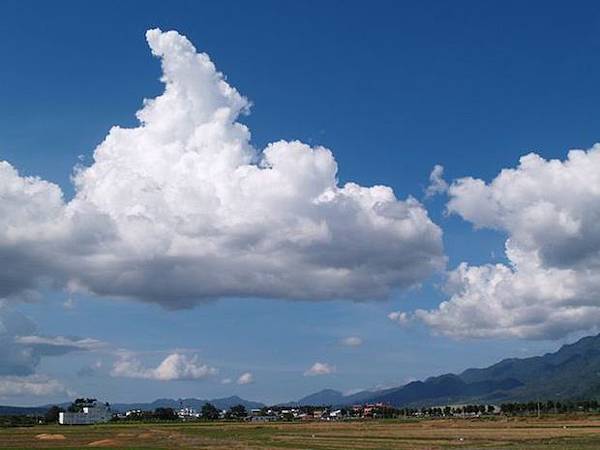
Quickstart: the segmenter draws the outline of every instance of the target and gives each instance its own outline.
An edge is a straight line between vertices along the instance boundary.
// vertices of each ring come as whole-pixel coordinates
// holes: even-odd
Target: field
[[[482,449],[595,449],[600,448],[600,416],[590,417],[563,417],[520,419],[449,419],[408,421],[390,420],[328,423],[324,422],[258,424],[244,423],[109,424],[94,426],[64,427],[56,425],[0,429],[0,448],[29,448],[78,449],[90,447],[109,448],[166,448],[265,449],[438,449],[449,448]]]

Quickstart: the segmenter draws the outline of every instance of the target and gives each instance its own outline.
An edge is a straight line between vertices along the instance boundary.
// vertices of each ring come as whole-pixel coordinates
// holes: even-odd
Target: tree
[[[84,407],[89,406],[91,406],[95,404],[97,400],[94,398],[77,398],[68,408],[69,413],[70,412],[82,412]]]
[[[160,407],[155,409],[154,414],[155,418],[156,418],[160,420],[175,420],[177,419],[177,415],[173,409],[171,408],[164,408]]]
[[[236,419],[241,419],[246,417],[247,413],[246,409],[243,405],[239,404],[240,405],[233,406],[230,408],[227,414],[229,418]]]
[[[293,416],[292,412],[287,411],[287,412],[281,414],[282,421],[283,420],[288,421],[292,421],[294,418],[294,414]]]
[[[205,403],[202,407],[201,412],[202,418],[206,419],[207,420],[215,420],[219,419],[220,415],[220,412],[213,404],[209,403]]]
[[[64,409],[59,407],[55,405],[53,405],[53,406],[49,408],[47,412],[45,413],[44,418],[46,423],[54,423],[58,422],[60,412],[64,412]]]

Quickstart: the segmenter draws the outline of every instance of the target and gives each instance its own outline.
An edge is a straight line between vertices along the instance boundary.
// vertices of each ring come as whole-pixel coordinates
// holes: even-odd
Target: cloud
[[[40,285],[46,285],[61,278],[60,261],[55,259],[58,252],[55,244],[64,238],[64,214],[65,208],[60,187],[35,177],[21,177],[11,165],[4,161],[0,161],[0,268],[0,299],[10,299],[16,296],[30,297]]]
[[[0,300],[0,398],[23,396],[55,396],[64,397],[72,395],[62,383],[46,376],[35,373],[43,357],[59,356],[78,351],[89,351],[101,349],[106,345],[96,339],[58,336],[40,336],[36,334],[37,330],[36,324],[26,316],[10,307],[6,301]]]
[[[73,298],[69,297],[62,305],[64,309],[69,310],[71,310],[75,308],[76,304],[75,300]]]
[[[253,383],[254,381],[254,377],[252,373],[250,372],[244,372],[246,373],[241,374],[237,380],[236,383],[240,385],[244,385]]]
[[[446,289],[450,298],[431,311],[417,310],[415,316],[439,332],[456,337],[515,337],[541,339],[558,338],[577,331],[588,331],[596,327],[600,319],[600,144],[587,151],[571,150],[566,160],[546,160],[533,153],[521,158],[518,167],[504,170],[488,184],[479,179],[465,178],[455,181],[449,188],[448,210],[473,223],[476,227],[496,229],[506,233],[506,257],[510,263],[475,266],[463,263],[448,275]]]
[[[304,372],[304,376],[315,376],[331,374],[336,371],[336,367],[332,365],[325,363],[319,362],[315,362],[309,369]]]
[[[0,376],[23,376],[32,375],[43,357],[58,356],[77,351],[86,351],[100,349],[105,344],[100,341],[88,338],[39,336],[35,334],[37,330],[36,324],[27,317],[9,306],[6,301],[0,301]]]
[[[103,362],[101,360],[97,360],[93,363],[82,367],[76,372],[79,377],[91,377],[99,375],[101,370],[103,366]]]
[[[362,346],[363,342],[362,338],[355,336],[351,336],[345,338],[341,340],[341,344],[348,347],[357,347]]]
[[[230,378],[224,378],[221,380],[221,384],[230,384],[234,381]]]
[[[397,312],[393,312],[389,313],[387,317],[391,320],[401,325],[405,325],[409,323],[411,319],[410,315],[406,312],[396,311]]]
[[[435,165],[429,177],[430,183],[426,190],[426,197],[429,197],[447,192],[448,188],[448,184],[443,177],[444,167],[440,165]]]
[[[26,346],[42,356],[57,356],[76,351],[83,351],[98,350],[106,347],[106,343],[92,338],[67,337],[61,336],[44,336],[31,335],[27,336],[19,336],[15,337],[14,342]]]
[[[74,175],[75,197],[66,203],[58,186],[36,178],[22,176],[5,161],[0,166],[0,264],[11,269],[0,273],[0,298],[26,296],[41,286],[66,287],[69,292],[85,292],[103,296],[138,298],[178,309],[203,300],[226,297],[258,297],[292,299],[370,299],[387,297],[393,289],[405,289],[417,284],[445,265],[440,228],[432,222],[423,206],[415,199],[398,200],[391,188],[384,186],[363,187],[354,183],[338,184],[336,161],[329,149],[309,146],[298,141],[275,141],[259,152],[250,143],[250,130],[237,119],[249,111],[249,101],[228,84],[205,53],[197,53],[190,41],[173,31],[165,32],[149,30],[146,37],[153,54],[161,60],[165,93],[146,102],[137,115],[141,125],[134,128],[113,127],[95,151],[92,165],[78,167]]]
[[[169,354],[156,368],[145,368],[142,363],[128,352],[121,354],[119,359],[115,362],[111,372],[112,376],[118,377],[137,378],[163,381],[184,380],[193,380],[204,379],[217,374],[217,369],[201,363],[196,355],[190,357],[184,354],[178,353]]]
[[[0,376],[5,375],[29,375],[33,373],[40,360],[40,356],[34,352],[32,348],[18,344],[14,342],[16,336],[20,334],[28,334],[34,332],[36,328],[34,323],[24,315],[10,308],[4,303],[0,302]]]
[[[32,376],[19,377],[3,376],[0,377],[0,397],[35,396],[53,396],[58,395],[67,397],[70,394],[63,384],[56,380],[41,376],[32,375]]]

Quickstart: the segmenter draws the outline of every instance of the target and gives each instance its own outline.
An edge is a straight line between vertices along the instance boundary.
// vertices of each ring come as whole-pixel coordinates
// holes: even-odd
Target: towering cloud
[[[329,150],[297,142],[276,141],[260,152],[251,147],[249,129],[236,120],[249,109],[249,102],[225,81],[206,54],[198,53],[190,42],[174,31],[164,32],[156,29],[146,32],[152,53],[161,60],[165,90],[158,98],[147,100],[137,115],[141,125],[130,129],[113,127],[94,153],[93,165],[78,169],[74,177],[76,196],[69,202],[64,202],[59,187],[38,179],[21,177],[7,162],[0,165],[0,261],[15,261],[15,270],[0,274],[1,297],[21,295],[46,282],[100,295],[132,297],[177,308],[207,299],[233,296],[305,299],[367,299],[386,296],[393,288],[406,288],[418,283],[445,263],[439,227],[432,223],[422,205],[414,199],[398,200],[391,189],[385,186],[363,187],[353,183],[338,186],[336,161]]]
[[[480,179],[463,178],[450,185],[448,210],[472,222],[475,226],[496,229],[507,233],[506,255],[511,264],[473,266],[463,263],[450,274],[447,288],[451,298],[432,311],[417,311],[416,316],[442,333],[462,337],[511,336],[533,338],[555,338],[575,331],[595,328],[600,320],[600,144],[587,151],[572,150],[565,161],[546,160],[535,154],[524,155],[516,169],[504,169],[489,185]]]
[[[40,283],[49,282],[59,277],[60,271],[53,267],[53,259],[59,253],[55,242],[62,241],[67,233],[65,218],[65,207],[60,188],[54,184],[32,177],[21,177],[11,165],[0,160],[0,268],[0,299],[33,294]],[[61,261],[54,261],[58,266]]]

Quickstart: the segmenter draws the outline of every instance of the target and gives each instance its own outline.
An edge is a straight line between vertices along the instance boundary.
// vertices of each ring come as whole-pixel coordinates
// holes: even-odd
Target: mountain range
[[[446,374],[384,390],[358,392],[351,395],[345,395],[336,390],[326,389],[285,405],[342,406],[363,403],[381,402],[398,407],[410,407],[466,403],[490,403],[497,404],[510,401],[600,399],[600,334],[583,338],[574,343],[562,346],[558,351],[535,357],[506,359],[485,368],[470,368],[458,374]],[[150,403],[118,403],[111,405],[115,411],[134,409],[151,410],[160,407],[178,408],[182,406],[200,409],[205,403],[210,402],[220,409],[226,409],[242,403],[247,409],[260,408],[265,404],[233,396],[231,397],[208,400],[190,398],[186,399],[160,399]],[[11,414],[39,414],[47,410],[48,406],[26,407],[0,406],[0,415]]]
[[[461,403],[498,403],[512,401],[526,401],[538,399],[555,400],[600,399],[600,335],[585,337],[572,344],[562,346],[558,351],[535,357],[506,359],[486,368],[468,369],[459,374],[447,374],[409,383],[403,386],[377,391],[365,391],[347,396],[338,391],[327,389],[303,398],[293,403],[301,405],[347,405],[357,403],[370,403],[383,402],[397,407],[408,406],[422,406]]]
[[[199,411],[205,403],[210,403],[220,410],[226,410],[234,406],[242,404],[247,409],[261,408],[266,406],[262,403],[243,399],[237,396],[207,400],[193,398],[179,399],[159,399],[149,403],[119,403],[111,404],[111,408],[116,411],[124,411],[136,409],[147,410],[153,410],[160,407],[178,409],[185,407],[192,408]]]

